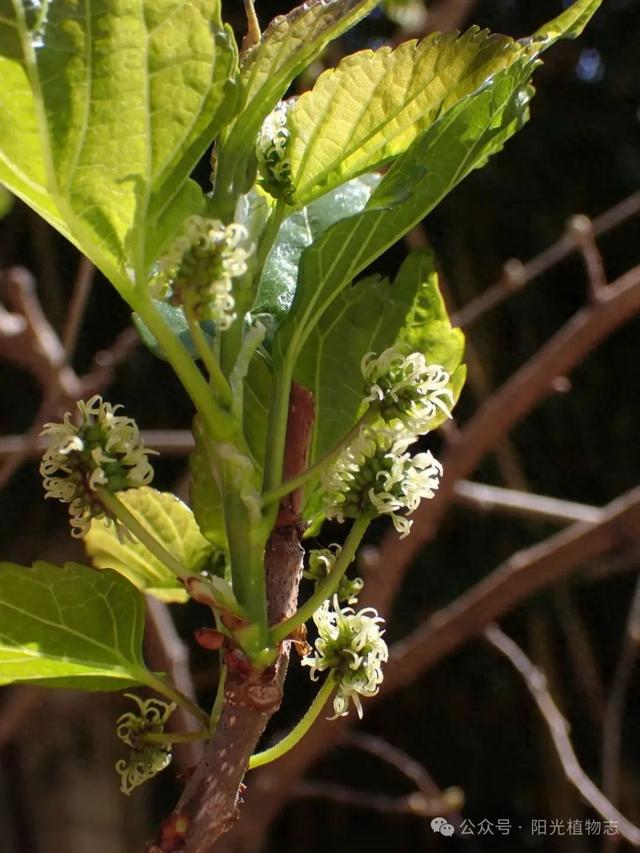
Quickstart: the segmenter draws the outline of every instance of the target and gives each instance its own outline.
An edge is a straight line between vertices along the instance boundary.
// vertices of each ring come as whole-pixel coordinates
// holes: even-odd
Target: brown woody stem
[[[209,853],[219,837],[231,827],[237,818],[243,779],[251,756],[269,720],[279,707],[288,663],[289,648],[285,645],[275,664],[261,673],[245,671],[229,666],[220,718],[213,736],[206,746],[204,756],[192,775],[175,811],[187,819],[189,828],[183,849],[191,853]],[[277,520],[266,547],[265,562],[269,623],[276,624],[291,614],[296,607],[303,552],[300,543],[300,496],[294,492],[283,500]],[[305,469],[314,412],[313,398],[308,390],[293,384],[290,400],[284,475],[288,479]]]

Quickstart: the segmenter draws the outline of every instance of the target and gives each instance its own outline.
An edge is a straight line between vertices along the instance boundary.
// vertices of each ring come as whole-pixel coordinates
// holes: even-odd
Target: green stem
[[[283,198],[279,198],[266,223],[266,225],[261,235],[257,249],[255,267],[260,275],[265,263],[277,236],[287,211],[287,203]]]
[[[211,435],[218,440],[229,440],[237,430],[237,426],[228,412],[219,406],[212,396],[207,383],[180,340],[176,337],[156,308],[148,294],[136,291],[136,295],[129,300],[132,307],[139,315],[156,338],[186,391],[201,415]]]
[[[336,682],[333,674],[329,674],[306,713],[290,733],[274,746],[252,756],[249,761],[248,769],[254,769],[280,758],[295,746],[309,730],[314,723],[336,687]]]
[[[344,574],[354,558],[358,547],[366,531],[371,519],[369,515],[365,514],[355,520],[343,547],[327,577],[317,586],[314,592],[300,607],[292,616],[272,627],[270,634],[272,642],[276,644],[284,640],[299,626],[307,621],[322,604],[325,600],[335,593]]]
[[[275,377],[272,394],[272,401],[269,411],[268,430],[266,447],[269,449],[265,459],[265,466],[263,488],[265,493],[271,492],[281,484],[286,440],[286,433],[288,417],[290,391],[293,372],[285,361]]]
[[[212,385],[225,407],[229,408],[232,400],[231,389],[214,354],[207,343],[205,336],[197,319],[192,305],[188,303],[183,306],[189,329],[197,351],[206,368]]]
[[[172,701],[187,711],[200,722],[208,736],[209,730],[209,717],[207,713],[197,705],[188,697],[168,682],[150,672],[149,670],[142,668],[136,675],[139,681]]]
[[[187,743],[209,739],[210,735],[208,731],[197,731],[199,732],[175,733],[148,733],[143,736],[144,743],[157,744]]]
[[[191,573],[150,533],[117,496],[104,488],[100,487],[96,493],[100,501],[110,513],[114,516],[157,558],[178,577],[185,577]]]
[[[377,407],[370,407],[349,431],[331,450],[326,453],[310,467],[297,476],[283,483],[276,488],[264,494],[263,501],[265,505],[272,503],[289,494],[319,476],[325,468],[332,464],[339,455],[352,441],[357,435],[362,427],[374,420],[378,413]]]

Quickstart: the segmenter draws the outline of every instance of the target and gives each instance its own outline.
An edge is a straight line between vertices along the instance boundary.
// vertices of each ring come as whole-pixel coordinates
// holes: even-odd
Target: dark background
[[[425,222],[426,235],[436,250],[451,306],[460,306],[493,282],[507,258],[529,259],[558,239],[572,213],[595,216],[637,190],[640,179],[639,0],[606,0],[580,41],[555,45],[537,74],[531,122],[486,168],[467,179]],[[436,839],[421,818],[386,816],[323,801],[296,800],[275,827],[269,850],[493,850],[600,850],[603,839],[530,837],[531,819],[593,818],[562,776],[546,730],[518,677],[491,649],[473,641],[418,682],[365,715],[363,729],[381,735],[422,762],[440,786],[460,785],[465,795],[464,816],[472,820],[509,818],[514,826],[509,838]],[[122,707],[116,699],[69,700],[48,698],[25,726],[23,738],[4,749],[0,773],[0,813],[11,814],[0,850],[45,853],[55,849],[56,822],[89,821],[91,845],[67,848],[119,852],[149,835],[149,824],[171,809],[179,786],[170,772],[120,806],[116,776],[107,775],[116,749],[107,726]],[[512,433],[510,447],[517,477],[532,491],[600,506],[637,484],[640,465],[637,320],[617,331],[573,374],[570,392],[550,398]],[[571,633],[580,619],[604,689],[608,691],[620,651],[627,612],[638,568],[632,563],[597,580],[589,570],[523,604],[503,625],[546,670],[555,697],[572,724],[574,744],[585,769],[599,781],[602,730],[577,677]],[[498,515],[479,515],[461,506],[451,512],[436,543],[428,547],[409,574],[389,625],[388,638],[397,639],[432,609],[452,600],[514,551],[555,531],[551,525]],[[574,255],[481,320],[469,333],[471,377],[456,415],[463,422],[486,391],[499,385],[585,302],[586,285],[582,262]],[[76,270],[76,252],[18,203],[0,226],[0,267],[22,263],[35,273],[43,306],[56,327],[62,325]],[[75,553],[63,543],[65,510],[42,501],[37,465],[24,465],[0,496],[0,534],[3,558],[27,561],[55,550],[61,560]],[[167,367],[140,347],[119,373],[108,399],[122,403],[143,428],[187,428],[191,409]],[[408,785],[384,765],[351,749],[331,752],[312,772],[313,777],[376,792],[405,793]],[[561,0],[479,0],[466,21],[517,36],[527,35],[562,9]],[[128,310],[103,281],[93,291],[75,363],[79,371],[129,323]],[[17,434],[27,430],[39,405],[39,390],[29,375],[0,363],[0,434]],[[636,679],[632,686],[624,731],[624,811],[637,822],[640,818],[640,693]],[[600,241],[610,281],[640,261],[640,228],[633,218]],[[332,56],[380,43],[397,32],[397,26],[379,12],[342,40]],[[278,727],[297,717],[308,685],[294,675]],[[177,459],[157,463],[156,487],[170,489],[185,466]],[[210,660],[194,649],[194,663],[203,701],[209,700]],[[504,486],[504,474],[492,456],[475,475],[478,480]],[[186,639],[198,622],[197,609],[188,607],[175,614]],[[257,0],[262,24],[292,4]],[[398,247],[379,263],[384,272],[395,272],[405,249]],[[242,29],[241,2],[226,0],[227,16]],[[67,807],[81,789],[89,806]],[[45,835],[36,826],[49,821]]]

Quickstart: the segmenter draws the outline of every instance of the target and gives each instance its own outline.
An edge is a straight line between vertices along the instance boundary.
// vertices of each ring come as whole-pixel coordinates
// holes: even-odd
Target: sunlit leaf
[[[381,0],[308,0],[285,15],[276,17],[266,29],[259,44],[247,52],[242,59],[241,73],[246,92],[246,104],[220,153],[221,161],[220,183],[226,186],[233,184],[236,171],[246,169],[246,161],[251,157],[256,136],[265,118],[285,94],[292,80],[308,67],[322,52],[329,43],[352,27],[378,5]]]
[[[528,82],[533,65],[531,60],[522,60],[513,67],[496,75],[492,84],[469,96],[440,119],[397,160],[378,186],[361,214],[344,219],[327,229],[302,255],[295,298],[286,321],[279,330],[274,341],[274,356],[277,362],[285,356],[293,364],[313,327],[338,294],[363,270],[423,218],[453,187],[504,143],[527,120]]]
[[[496,74],[510,66],[526,49],[510,38],[472,28],[459,38],[456,32],[430,35],[418,43],[410,40],[393,49],[387,47],[359,52],[343,59],[337,67],[322,74],[311,90],[300,97],[290,113],[292,182],[295,187],[294,200],[302,204],[353,177],[382,164],[401,153],[437,119]]]
[[[131,268],[144,278],[151,262],[187,214],[199,205],[200,188],[188,180],[191,170],[237,104],[237,52],[231,31],[221,23],[219,0],[135,0],[125,4],[112,0],[80,4],[75,0],[49,0],[43,22],[29,17],[29,6],[15,0],[0,0],[0,180],[71,238],[113,279],[122,282]]]
[[[126,490],[119,494],[119,499],[135,517],[153,536],[184,568],[186,574],[195,574],[205,567],[214,550],[202,535],[191,510],[173,494],[161,492],[149,487]],[[139,589],[165,601],[184,602],[188,597],[183,585],[169,569],[137,539],[119,539],[114,525],[106,526],[103,520],[94,519],[84,539],[87,553],[96,567],[113,569],[125,577]]]
[[[68,563],[61,568],[42,561],[30,568],[10,563],[0,563],[0,684],[26,681],[50,686],[94,690],[117,690],[145,680],[142,653],[144,606],[142,595],[125,579],[113,571],[99,571],[74,563]]]

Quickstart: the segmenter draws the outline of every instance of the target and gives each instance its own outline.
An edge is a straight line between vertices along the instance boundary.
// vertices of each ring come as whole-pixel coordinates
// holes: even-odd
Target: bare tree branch
[[[424,818],[440,815],[449,815],[457,810],[455,803],[449,803],[445,797],[432,799],[419,792],[414,792],[408,795],[393,797],[385,794],[371,793],[353,790],[341,785],[316,781],[303,781],[294,789],[293,796],[297,799],[310,798],[323,799],[346,806],[360,808],[388,814],[405,815],[411,815]]]
[[[606,707],[603,724],[602,753],[602,784],[605,795],[616,805],[620,803],[621,757],[622,731],[627,697],[632,677],[637,661],[640,644],[640,581],[639,579],[629,611],[622,651],[615,670],[610,694]],[[605,849],[608,853],[618,848],[618,842],[615,836],[608,840]]]
[[[411,682],[443,657],[458,648],[471,637],[479,635],[486,625],[508,612],[535,592],[567,576],[586,561],[614,550],[640,538],[640,488],[636,488],[610,503],[604,510],[599,524],[577,523],[538,544],[515,553],[493,572],[445,608],[432,614],[422,625],[392,647],[390,660],[381,689],[381,695],[387,695]]]
[[[457,503],[484,512],[502,512],[512,515],[545,520],[563,524],[578,521],[589,523],[596,523],[602,518],[602,511],[596,507],[539,495],[464,480],[460,480],[454,486],[454,498]]]
[[[640,847],[640,829],[625,818],[597,787],[580,766],[569,736],[569,727],[550,694],[544,673],[530,661],[521,648],[496,625],[489,625],[484,632],[485,638],[490,645],[506,657],[523,678],[547,725],[566,776],[579,792],[585,801],[606,820],[615,823],[620,834],[635,847]]]
[[[498,280],[452,316],[452,323],[467,329],[480,319],[486,313],[496,307],[520,289],[580,249],[580,244],[575,235],[568,230],[558,241],[525,264],[515,259],[507,261]],[[640,190],[593,220],[592,231],[594,238],[602,235],[640,213]]]

